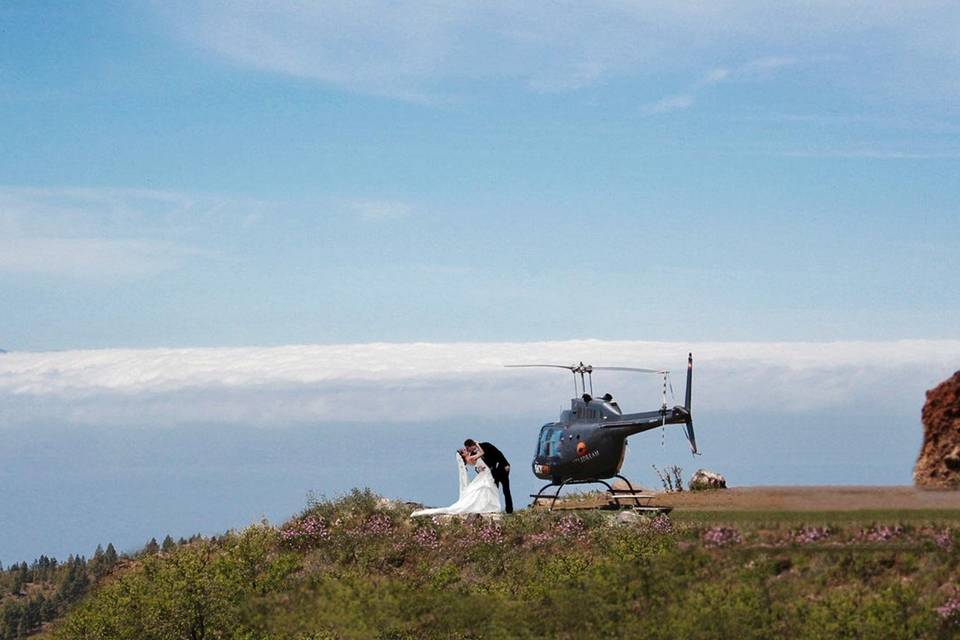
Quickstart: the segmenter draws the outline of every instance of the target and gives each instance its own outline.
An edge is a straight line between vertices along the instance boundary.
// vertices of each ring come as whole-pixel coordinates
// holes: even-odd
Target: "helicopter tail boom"
[[[623,428],[629,434],[639,433],[671,424],[683,424],[685,435],[688,441],[692,454],[699,455],[693,423],[691,406],[692,402],[692,373],[693,367],[692,354],[688,354],[688,364],[684,405],[675,407],[671,410],[666,409],[666,405],[658,411],[622,415],[619,420],[604,422],[603,428]]]

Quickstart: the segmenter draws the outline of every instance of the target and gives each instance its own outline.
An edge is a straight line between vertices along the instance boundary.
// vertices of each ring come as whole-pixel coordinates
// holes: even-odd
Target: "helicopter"
[[[668,425],[682,424],[693,455],[699,455],[695,437],[691,407],[693,360],[691,352],[688,357],[684,406],[667,407],[667,388],[672,389],[668,370],[645,369],[628,367],[596,367],[582,363],[572,365],[530,364],[505,365],[509,367],[544,367],[565,369],[573,373],[575,394],[580,396],[571,399],[571,408],[562,412],[558,421],[545,424],[540,431],[532,469],[537,478],[551,481],[533,496],[535,505],[541,497],[552,498],[551,509],[563,487],[570,484],[598,483],[605,485],[619,507],[618,491],[623,498],[632,498],[640,506],[638,495],[629,481],[619,473],[625,456],[627,437]],[[632,372],[661,375],[663,380],[661,406],[658,410],[625,414],[609,393],[599,398],[593,397],[592,373],[599,370]],[[629,488],[629,494],[614,489],[607,481],[613,478],[622,479]],[[555,495],[542,495],[544,491],[556,485]],[[585,390],[589,381],[590,391]]]

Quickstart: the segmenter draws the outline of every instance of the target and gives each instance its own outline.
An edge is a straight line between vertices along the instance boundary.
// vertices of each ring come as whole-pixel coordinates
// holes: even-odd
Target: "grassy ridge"
[[[342,499],[311,504],[304,512],[278,529],[262,524],[209,541],[201,541],[142,558],[136,564],[106,581],[56,628],[52,636],[66,640],[119,638],[156,639],[178,638],[297,639],[344,638],[658,638],[958,638],[960,561],[955,551],[960,538],[956,515],[928,514],[908,521],[879,514],[763,514],[759,521],[744,513],[678,513],[676,518],[635,519],[602,512],[552,513],[527,511],[502,520],[410,520],[409,509],[358,491]]]
[[[696,510],[684,509],[675,511],[670,515],[674,521],[683,522],[722,523],[740,523],[752,528],[810,525],[853,525],[868,526],[879,523],[887,523],[917,526],[943,524],[960,524],[960,510],[944,509],[914,509],[906,510],[884,509],[866,509],[841,511],[737,510]]]

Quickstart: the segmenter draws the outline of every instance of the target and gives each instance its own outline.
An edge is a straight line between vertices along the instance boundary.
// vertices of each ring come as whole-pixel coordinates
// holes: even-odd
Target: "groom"
[[[508,514],[513,512],[512,498],[510,493],[509,482],[509,477],[510,467],[509,463],[501,451],[491,443],[487,442],[483,442],[478,445],[484,454],[481,458],[490,470],[495,482],[498,487],[502,485],[505,501],[505,510]],[[464,441],[465,448],[471,450],[478,446],[474,440],[469,438]]]

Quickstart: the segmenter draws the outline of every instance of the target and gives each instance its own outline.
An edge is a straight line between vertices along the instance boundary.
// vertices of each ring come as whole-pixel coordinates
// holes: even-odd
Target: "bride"
[[[500,502],[499,493],[490,470],[484,463],[482,459],[484,452],[477,446],[473,451],[463,450],[458,450],[457,461],[459,472],[459,499],[453,504],[447,507],[425,509],[413,512],[412,517],[447,514],[487,513],[500,511]],[[474,465],[478,475],[473,480],[468,482],[466,467],[467,463]]]

